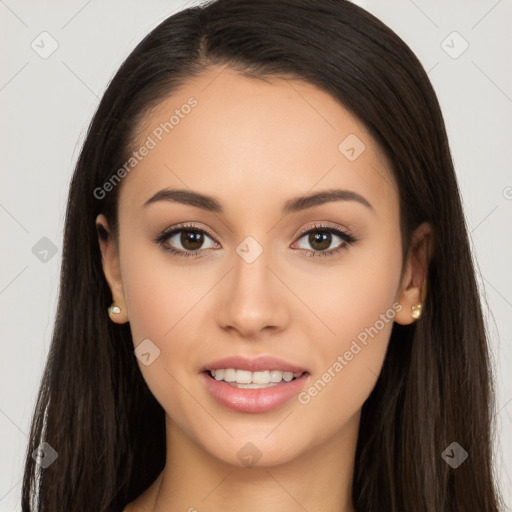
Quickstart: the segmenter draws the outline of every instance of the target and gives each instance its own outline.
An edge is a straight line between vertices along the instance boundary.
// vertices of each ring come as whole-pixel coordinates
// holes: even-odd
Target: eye
[[[176,255],[185,257],[196,256],[204,250],[220,246],[208,232],[193,225],[179,225],[164,231],[153,240],[164,248],[163,249]],[[204,243],[210,239],[210,245],[205,247]]]
[[[215,248],[219,248],[220,244],[215,241],[214,237],[205,230],[193,225],[188,225],[182,224],[165,230],[154,239],[164,250],[178,256],[185,257],[198,257],[204,250]],[[305,239],[306,244],[309,244],[312,250],[299,245],[299,249],[306,251],[306,255],[310,257],[331,256],[346,248],[350,244],[357,242],[357,239],[350,234],[342,230],[332,226],[322,225],[317,225],[302,233],[298,241]],[[338,239],[338,245],[333,249],[329,249]],[[204,244],[210,240],[210,243],[205,248]]]
[[[331,256],[346,248],[347,246],[355,243],[357,239],[347,232],[332,226],[316,225],[302,234],[299,240],[305,239],[305,243],[313,248],[311,250],[301,245],[299,248],[307,251],[307,256],[312,257]],[[338,239],[338,242],[334,249],[329,249]]]

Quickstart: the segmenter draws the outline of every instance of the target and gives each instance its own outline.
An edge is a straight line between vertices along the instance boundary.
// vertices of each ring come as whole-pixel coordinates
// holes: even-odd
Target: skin
[[[393,323],[389,321],[308,404],[300,404],[295,397],[277,409],[262,414],[240,413],[223,408],[207,391],[198,375],[204,364],[236,353],[251,357],[269,354],[311,370],[307,390],[351,345],[354,339],[398,302],[402,307],[393,320],[403,325],[413,322],[410,306],[424,302],[426,272],[432,252],[432,227],[424,223],[416,230],[403,275],[397,187],[385,155],[365,127],[329,94],[305,82],[273,78],[268,82],[247,78],[226,67],[213,67],[175,92],[146,115],[138,131],[137,149],[152,131],[193,95],[199,104],[122,180],[119,201],[119,239],[100,240],[105,276],[121,313],[111,318],[119,324],[129,321],[135,348],[147,337],[160,349],[160,355],[147,367],[137,360],[143,377],[166,413],[167,462],[163,471],[148,490],[126,507],[125,511],[301,511],[305,510],[354,512],[351,489],[361,407],[373,389],[383,363]],[[206,235],[200,257],[181,257],[169,253],[152,240],[164,229],[186,221],[213,233],[215,240]],[[357,192],[371,203],[371,209],[355,201],[333,201],[287,215],[281,213],[282,204],[290,198],[331,188],[341,188]],[[144,201],[163,188],[189,189],[218,198],[225,211],[222,215],[167,200],[143,208]],[[318,221],[348,232],[358,239],[332,256],[309,258],[306,253],[337,249],[344,242],[335,236],[325,246],[311,245],[303,234]],[[354,134],[367,146],[357,159],[349,161],[337,147],[350,134]],[[249,265],[235,250],[250,235],[263,247],[263,253]],[[249,441],[262,453],[257,465],[246,467],[236,454]],[[177,235],[166,243],[185,251]],[[100,214],[95,221],[109,231],[107,219]]]

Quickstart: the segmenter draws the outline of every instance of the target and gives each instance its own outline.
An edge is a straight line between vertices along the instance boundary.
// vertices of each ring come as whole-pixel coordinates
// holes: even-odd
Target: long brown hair
[[[249,77],[284,76],[305,80],[328,92],[363,122],[390,159],[399,190],[403,255],[407,254],[412,230],[425,220],[433,224],[437,247],[428,268],[427,296],[421,321],[409,326],[394,325],[382,372],[362,411],[353,485],[353,502],[360,512],[497,512],[500,500],[494,479],[492,461],[493,390],[487,340],[461,201],[441,110],[427,74],[409,47],[389,28],[365,10],[345,0],[217,0],[179,12],[162,22],[131,53],[108,86],[92,121],[71,182],[66,217],[59,302],[51,345],[34,412],[26,458],[22,494],[22,510],[81,512],[119,511],[151,484],[165,466],[164,411],[149,391],[136,363],[129,326],[113,324],[105,313],[112,297],[103,273],[95,217],[103,212],[116,233],[118,188],[101,198],[95,192],[122,166],[131,150],[135,127],[149,108],[213,64],[226,64]],[[469,453],[469,459],[455,470],[443,460],[442,452],[455,441]],[[44,440],[58,452],[58,458],[44,469],[31,455]]]

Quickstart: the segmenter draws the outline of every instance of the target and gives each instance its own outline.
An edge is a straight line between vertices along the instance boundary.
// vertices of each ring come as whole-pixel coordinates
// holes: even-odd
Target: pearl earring
[[[112,304],[108,309],[108,312],[110,316],[117,314],[118,314],[121,312],[121,308],[113,303]]]
[[[420,304],[416,305],[414,305],[412,306],[412,310],[411,317],[416,320],[420,318],[422,313],[422,305]]]

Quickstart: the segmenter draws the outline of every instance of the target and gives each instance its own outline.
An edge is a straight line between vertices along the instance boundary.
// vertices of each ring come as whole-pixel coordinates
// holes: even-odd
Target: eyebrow
[[[285,202],[282,211],[283,215],[293,213],[334,201],[353,201],[358,202],[373,211],[373,206],[362,196],[354,191],[339,189],[330,189],[304,196],[295,197]],[[174,202],[192,206],[216,213],[223,214],[223,208],[220,202],[215,198],[193,191],[181,189],[162,189],[156,193],[144,203],[143,208],[147,207],[151,204],[162,201]]]

